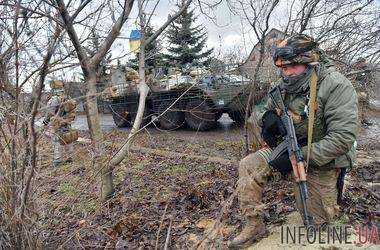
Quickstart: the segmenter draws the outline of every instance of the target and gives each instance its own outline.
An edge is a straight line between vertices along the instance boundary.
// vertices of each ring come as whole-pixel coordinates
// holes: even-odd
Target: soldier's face
[[[282,70],[283,75],[290,77],[297,76],[303,73],[306,69],[306,65],[302,64],[297,64],[293,65],[287,65],[280,67],[281,72]]]

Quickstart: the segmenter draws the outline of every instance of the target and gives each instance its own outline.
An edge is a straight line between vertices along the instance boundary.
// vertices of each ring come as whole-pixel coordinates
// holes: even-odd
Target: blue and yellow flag
[[[130,51],[134,53],[138,53],[140,48],[141,36],[141,31],[136,29],[131,31],[129,42],[130,47]]]

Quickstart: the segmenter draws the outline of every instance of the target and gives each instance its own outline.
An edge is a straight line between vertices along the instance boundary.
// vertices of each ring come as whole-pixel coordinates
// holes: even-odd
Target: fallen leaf
[[[179,224],[174,226],[173,224],[173,228],[184,228],[188,227],[190,223],[188,219],[183,220],[180,224],[179,222]]]
[[[82,227],[86,224],[86,220],[82,219],[83,220],[78,221],[78,225],[81,227]]]
[[[196,225],[197,228],[205,230],[213,227],[215,223],[215,220],[211,219],[203,219],[199,221],[198,221]]]
[[[233,226],[225,226],[223,227],[219,230],[220,234],[224,237],[226,237],[230,236],[233,231],[234,233],[235,227]]]
[[[111,238],[116,239],[118,234],[116,231],[111,228],[108,228],[106,232]]]
[[[187,236],[189,237],[187,237],[189,242],[198,242],[198,238],[196,234],[192,233]]]

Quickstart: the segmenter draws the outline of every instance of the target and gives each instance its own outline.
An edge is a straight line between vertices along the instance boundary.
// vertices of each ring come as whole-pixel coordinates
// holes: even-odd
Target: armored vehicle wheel
[[[158,119],[159,127],[166,130],[170,130],[177,129],[184,125],[185,120],[185,116],[183,111],[181,109],[180,105],[176,104],[172,107],[166,112]],[[172,102],[170,101],[163,101],[159,106],[158,111],[158,115],[160,115],[170,106]]]
[[[145,107],[143,116],[142,121],[140,127],[140,128],[144,126],[150,122],[151,120],[151,111],[147,105]],[[137,104],[133,112],[130,115],[131,122],[130,125],[132,127],[137,114],[138,107]]]
[[[124,107],[120,105],[112,105],[111,108],[113,118],[114,122],[117,127],[131,127],[136,117],[137,109],[137,105],[132,106]],[[148,107],[146,107],[144,113],[144,115],[141,126],[143,126],[147,124],[150,120],[149,112]]]
[[[245,119],[245,115],[244,111],[229,111],[228,114],[231,119],[237,123],[240,124],[244,123]]]
[[[215,127],[216,123],[216,114],[212,107],[211,106],[206,100],[198,99],[194,99],[189,101],[186,105],[186,109],[185,116],[186,123],[190,128],[194,130],[205,131]]]
[[[120,106],[116,105],[111,105],[111,109],[112,115],[114,122],[117,127],[126,127],[130,126],[130,117],[128,117],[127,113],[126,113],[124,108]]]

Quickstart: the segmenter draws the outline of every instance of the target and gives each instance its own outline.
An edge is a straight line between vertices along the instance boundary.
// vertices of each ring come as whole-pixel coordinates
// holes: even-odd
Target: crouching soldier
[[[72,143],[78,139],[78,131],[71,129],[71,123],[75,120],[76,101],[68,98],[67,97],[64,92],[64,86],[63,81],[55,80],[50,82],[51,93],[52,95],[50,99],[47,104],[48,110],[44,120],[44,124],[50,126],[50,131],[52,132],[53,154],[53,167],[56,167],[60,165],[68,162],[72,162],[73,147]]]
[[[279,87],[285,107],[293,121],[296,136],[299,142],[301,159],[309,159],[306,182],[308,196],[306,200],[307,210],[309,220],[305,221],[303,205],[298,187],[295,184],[296,205],[305,223],[317,226],[322,224],[331,222],[336,212],[339,192],[346,168],[350,168],[353,164],[358,126],[358,110],[356,93],[350,81],[336,70],[311,37],[300,34],[281,41],[275,49],[273,59],[281,74],[281,80],[275,85]],[[283,173],[292,173],[292,164],[289,160],[289,155],[287,150],[279,154],[279,146],[284,134],[283,126],[279,111],[271,100],[267,103],[267,108],[260,121],[262,128],[262,136],[268,146],[247,156],[240,161],[238,187],[241,210],[246,219],[246,224],[241,233],[230,242],[230,247],[245,247],[266,234],[266,227],[263,220],[265,205],[262,201],[263,189],[273,171],[279,171]],[[285,154],[286,161],[277,161]]]

